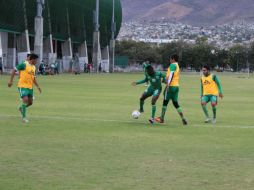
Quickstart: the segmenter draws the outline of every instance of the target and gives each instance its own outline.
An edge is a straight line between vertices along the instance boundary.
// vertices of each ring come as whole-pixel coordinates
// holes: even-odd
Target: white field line
[[[72,117],[61,115],[63,116],[49,116],[46,115],[42,116],[32,116],[28,118],[40,119],[44,119],[63,120],[75,120],[86,121],[90,121],[109,122],[125,123],[144,124],[149,124],[148,120],[147,122],[132,119],[131,117],[130,120],[124,120],[106,119],[102,119],[98,118],[94,119],[93,118],[77,117]],[[195,127],[211,127],[230,128],[246,128],[250,129],[253,128],[254,130],[254,126],[242,125],[220,125],[214,124],[216,125],[210,124],[191,124],[188,126]],[[20,116],[18,115],[14,115],[0,114],[0,118],[20,118]],[[168,126],[167,122],[166,124],[157,124],[155,125]],[[180,122],[179,124],[181,125]]]

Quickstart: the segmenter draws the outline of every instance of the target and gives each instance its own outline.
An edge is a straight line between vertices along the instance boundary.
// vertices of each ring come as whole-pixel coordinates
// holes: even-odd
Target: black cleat
[[[183,125],[187,125],[188,124],[186,119],[183,118],[182,121]]]
[[[155,121],[154,118],[150,118],[149,121],[151,124],[154,124]]]

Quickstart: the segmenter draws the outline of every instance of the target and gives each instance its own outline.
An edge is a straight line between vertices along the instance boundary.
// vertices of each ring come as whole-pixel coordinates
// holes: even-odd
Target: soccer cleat
[[[155,122],[154,118],[150,118],[149,121],[151,124],[154,124],[154,120]]]
[[[183,118],[182,121],[183,125],[187,125],[188,124],[186,119]]]
[[[210,123],[211,121],[211,119],[210,118],[206,118],[205,121],[205,123]]]
[[[144,110],[143,109],[139,109],[140,114],[141,113],[144,113]]]
[[[30,121],[26,118],[24,118],[21,120],[25,123],[28,123]]]
[[[212,124],[216,124],[216,118],[213,118],[212,120]]]
[[[164,123],[164,119],[161,119],[161,117],[157,117],[156,116],[155,121],[159,123]]]

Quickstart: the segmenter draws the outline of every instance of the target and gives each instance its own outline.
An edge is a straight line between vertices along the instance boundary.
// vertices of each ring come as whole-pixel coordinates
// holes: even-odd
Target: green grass
[[[81,75],[66,75],[39,77],[38,80],[44,92],[40,95],[35,89],[35,98],[34,105],[28,110],[29,124],[22,124],[17,108],[20,102],[16,87],[7,88],[7,82],[10,76],[0,76],[0,170],[0,190],[7,190],[126,190],[199,190],[251,190],[254,186],[254,97],[254,78],[240,78],[236,75],[219,76],[223,86],[225,98],[219,102],[217,123],[215,127],[211,124],[205,125],[199,98],[200,80],[198,75],[182,75],[180,91],[180,102],[189,123],[189,127],[183,127],[176,112],[171,103],[166,114],[166,124],[151,126],[148,122],[150,114],[150,99],[146,101],[144,114],[137,121],[131,118],[131,112],[138,107],[139,96],[145,89],[144,85],[133,87],[129,84],[135,80],[143,78],[143,74]],[[157,104],[157,116],[161,112],[162,96]]]

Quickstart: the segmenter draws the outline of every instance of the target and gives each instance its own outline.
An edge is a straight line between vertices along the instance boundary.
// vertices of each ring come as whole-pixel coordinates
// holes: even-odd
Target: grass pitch
[[[29,124],[22,124],[17,108],[20,103],[16,87],[7,88],[7,82],[10,76],[0,76],[0,155],[0,190],[54,190],[58,189],[75,190],[166,190],[170,189],[179,190],[219,190],[251,190],[254,186],[254,86],[254,78],[239,78],[238,75],[219,76],[224,92],[225,98],[219,102],[217,113],[217,125],[204,124],[204,117],[200,104],[200,80],[199,75],[186,75],[182,74],[180,92],[180,104],[189,123],[188,127],[182,126],[179,117],[170,103],[166,115],[166,125],[156,124],[152,126],[148,123],[151,107],[149,98],[145,104],[145,113],[137,120],[131,119],[131,112],[139,107],[139,97],[145,89],[144,85],[133,87],[129,83],[143,77],[142,74],[83,75],[40,76],[38,79],[43,91],[40,96],[35,88],[35,99],[34,104],[28,111]],[[157,104],[157,116],[161,113],[162,95]]]

